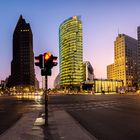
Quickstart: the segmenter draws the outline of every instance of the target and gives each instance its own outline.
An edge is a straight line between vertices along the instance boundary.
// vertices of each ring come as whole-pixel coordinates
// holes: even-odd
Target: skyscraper
[[[107,66],[107,76],[109,79],[122,80],[123,80],[125,86],[135,86],[137,83],[137,40],[127,35],[123,34],[119,34],[116,39],[114,43],[114,64]]]
[[[80,84],[83,80],[83,58],[82,39],[82,23],[80,17],[77,16],[73,16],[66,20],[60,25],[59,32],[59,46],[60,64],[60,84],[62,88],[73,88],[71,89],[77,88],[81,85]]]
[[[137,66],[138,70],[138,74],[137,72],[138,76],[138,85],[140,89],[140,25],[137,29],[137,33],[138,43],[138,52],[137,50],[138,56],[137,54],[138,58],[138,68]]]
[[[10,82],[10,86],[35,86],[35,79],[34,62],[33,44],[33,37],[31,28],[29,23],[26,23],[25,19],[21,15],[18,21],[13,34],[13,59],[11,63],[11,71]]]

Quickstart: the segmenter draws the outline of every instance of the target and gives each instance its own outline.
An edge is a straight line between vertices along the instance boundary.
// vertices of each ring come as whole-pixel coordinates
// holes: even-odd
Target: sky
[[[59,27],[62,22],[72,16],[76,15],[81,16],[82,23],[83,27],[83,61],[90,61],[94,69],[95,77],[98,78],[106,78],[106,66],[114,62],[114,42],[118,34],[119,33],[123,33],[135,38],[137,38],[137,27],[140,26],[140,1],[138,0],[0,0],[0,63],[0,80],[3,80],[11,74],[12,48],[12,38],[14,29],[21,14],[25,18],[26,22],[30,23],[32,29],[33,35],[33,41],[34,55],[36,56],[45,52],[49,51],[54,55],[59,57]],[[53,68],[52,75],[49,79],[49,87],[52,88],[53,84],[55,78],[59,72],[59,60],[57,66]],[[40,75],[40,69],[36,67],[35,69],[36,75],[41,85],[42,78]]]

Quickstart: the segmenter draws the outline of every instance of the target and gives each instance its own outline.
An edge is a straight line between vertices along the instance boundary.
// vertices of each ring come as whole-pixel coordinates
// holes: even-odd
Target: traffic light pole
[[[45,126],[49,125],[48,124],[48,91],[47,93],[48,87],[48,79],[46,74],[45,79]]]
[[[44,76],[45,76],[45,90],[44,95],[45,93],[44,97],[45,95],[45,126],[47,126],[48,122],[48,92],[47,94],[48,90],[48,85],[47,76],[51,76],[51,69],[55,66],[57,65],[57,61],[56,63],[57,57],[52,55],[50,52],[45,52],[47,53],[41,54],[40,55],[35,57],[36,62],[35,63],[36,66],[40,67],[41,71],[41,75]]]

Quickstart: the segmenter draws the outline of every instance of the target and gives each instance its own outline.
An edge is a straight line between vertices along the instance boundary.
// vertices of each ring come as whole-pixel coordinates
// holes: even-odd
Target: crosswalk
[[[49,109],[52,110],[56,110],[63,109],[69,111],[76,111],[76,110],[78,111],[83,110],[87,110],[88,112],[88,110],[103,109],[109,109],[118,108],[119,106],[123,106],[127,104],[127,105],[132,103],[133,102],[132,100],[125,102],[114,100],[116,101],[108,101],[92,102],[78,103],[62,104],[49,104]]]

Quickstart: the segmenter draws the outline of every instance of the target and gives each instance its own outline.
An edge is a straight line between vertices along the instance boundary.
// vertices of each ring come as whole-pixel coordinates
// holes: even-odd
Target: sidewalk
[[[26,113],[27,114],[24,114],[22,118],[18,121],[10,128],[1,135],[0,136],[0,140],[42,140],[44,139],[44,135],[43,130],[41,127],[36,127],[35,128],[34,123],[36,119],[39,115],[39,112],[42,110],[34,110],[34,111]]]
[[[49,132],[48,137],[49,135],[49,140],[98,140],[93,136],[86,130],[75,120],[65,111],[63,110],[56,110],[58,111],[53,111],[51,112],[50,110],[49,115]]]
[[[87,131],[75,120],[65,111],[63,110],[49,111],[49,116],[48,120],[49,120],[48,124],[49,124],[47,129],[46,130],[44,126],[34,126],[35,122],[35,121],[39,116],[39,115],[43,110],[44,106],[41,110],[35,110],[31,112],[26,113],[25,115],[10,128],[0,136],[0,140],[96,140],[96,138],[94,137]]]

